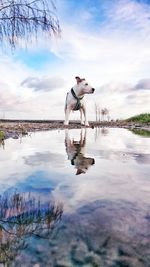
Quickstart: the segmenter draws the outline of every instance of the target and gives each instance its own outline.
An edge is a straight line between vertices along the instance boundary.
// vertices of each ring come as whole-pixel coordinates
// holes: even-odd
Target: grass
[[[0,131],[0,141],[4,140],[4,132],[2,131]]]
[[[144,123],[150,123],[150,113],[145,113],[141,114],[128,118],[126,121],[129,122]]]

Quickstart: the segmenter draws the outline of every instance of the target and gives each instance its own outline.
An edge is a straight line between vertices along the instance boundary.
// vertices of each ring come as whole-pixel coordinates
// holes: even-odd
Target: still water
[[[58,267],[150,267],[150,139],[149,134],[141,134],[123,129],[107,129],[101,128],[89,129],[59,130],[33,133],[18,139],[7,139],[0,147],[0,262],[0,266],[43,267],[49,266]]]

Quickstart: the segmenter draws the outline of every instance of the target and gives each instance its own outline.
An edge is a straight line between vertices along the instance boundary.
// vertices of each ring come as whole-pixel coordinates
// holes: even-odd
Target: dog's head
[[[76,175],[84,174],[88,171],[89,167],[95,164],[95,162],[94,158],[84,157],[84,155],[80,155],[80,158],[77,158],[71,163],[76,166],[75,167],[77,170]]]
[[[82,94],[90,94],[94,93],[95,89],[83,78],[81,79],[80,77],[76,76],[75,78],[77,82],[78,90],[80,90]]]

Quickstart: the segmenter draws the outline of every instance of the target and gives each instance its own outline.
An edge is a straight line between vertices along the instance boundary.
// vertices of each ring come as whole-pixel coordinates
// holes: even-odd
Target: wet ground
[[[67,126],[64,125],[64,121],[60,120],[48,120],[50,121],[38,120],[0,120],[0,131],[4,131],[5,139],[11,137],[18,139],[16,138],[18,138],[20,134],[26,135],[30,132],[39,131],[58,129],[79,129],[84,126],[79,123],[81,122],[77,121],[70,121],[69,125]],[[130,130],[137,129],[143,129],[149,131],[150,131],[150,123],[146,124],[128,123],[124,121],[117,121],[119,122],[114,121],[96,122],[93,121],[89,123],[89,128],[102,127],[106,127],[111,128],[116,127],[114,128],[119,128],[132,129]]]

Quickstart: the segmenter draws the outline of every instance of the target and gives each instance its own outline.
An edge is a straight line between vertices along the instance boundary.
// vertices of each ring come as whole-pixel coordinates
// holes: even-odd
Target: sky
[[[60,23],[61,31],[61,36],[48,38],[39,33],[37,42],[29,41],[27,47],[21,42],[13,52],[6,46],[0,46],[0,119],[64,119],[64,109],[66,94],[75,84],[75,75],[84,78],[96,89],[94,94],[85,96],[88,120],[95,120],[95,104],[101,108],[107,108],[111,119],[123,119],[141,113],[150,112],[150,4],[150,0],[84,0],[80,1],[72,0],[57,0],[56,5],[57,9],[56,13]],[[70,119],[79,119],[79,111],[75,111],[70,115]]]

